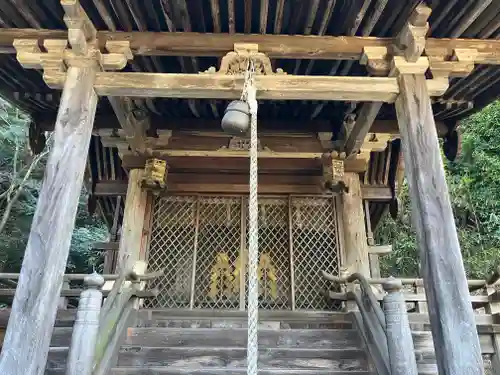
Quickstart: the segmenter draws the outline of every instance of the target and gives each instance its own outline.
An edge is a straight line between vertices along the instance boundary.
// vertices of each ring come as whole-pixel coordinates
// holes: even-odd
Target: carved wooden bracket
[[[66,68],[69,66],[95,66],[100,70],[121,70],[127,65],[127,61],[133,58],[128,41],[108,41],[106,44],[107,53],[102,53],[97,49],[97,41],[87,42],[85,48],[86,54],[81,56],[80,52],[84,49],[80,46],[76,51],[72,48],[68,48],[68,41],[64,40],[44,40],[44,47],[47,52],[42,52],[37,40],[25,39],[16,39],[13,44],[17,53],[17,59],[24,68],[31,69],[43,69],[44,72],[43,77],[48,86],[54,88],[61,88],[64,83]]]
[[[61,88],[65,80],[65,74],[67,66],[92,66],[100,70],[122,70],[133,57],[129,41],[107,41],[105,47],[107,53],[103,53],[99,50],[96,37],[97,31],[81,6],[79,0],[61,0],[61,4],[65,12],[64,20],[68,28],[68,40],[54,40],[50,39],[44,40],[43,46],[46,52],[42,51],[36,39],[15,39],[13,45],[17,53],[17,59],[22,66],[28,69],[44,69],[43,77],[48,86],[54,88]]]
[[[323,186],[326,190],[338,193],[347,192],[348,188],[345,183],[344,178],[344,164],[346,157],[346,153],[344,152],[339,153],[335,151],[323,155],[322,161],[323,173]]]
[[[255,65],[255,71],[257,75],[263,75],[286,74],[283,70],[279,68],[274,73],[273,71],[270,59],[267,55],[258,51],[258,44],[234,43],[234,51],[228,52],[222,59],[218,72],[214,66],[201,73],[206,74],[239,75],[243,75],[248,68],[250,59],[252,59]]]

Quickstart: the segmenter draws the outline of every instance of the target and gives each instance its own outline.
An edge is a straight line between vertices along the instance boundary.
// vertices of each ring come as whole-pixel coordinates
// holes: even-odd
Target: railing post
[[[104,278],[96,272],[83,279],[87,289],[81,293],[77,314],[73,330],[67,366],[66,375],[90,375],[92,374],[97,337],[99,329],[99,321],[102,299],[103,295],[101,289],[104,284]]]
[[[383,300],[383,305],[385,314],[386,324],[387,347],[388,347],[391,375],[418,375],[417,367],[412,336],[407,313],[405,301],[402,291],[402,285],[401,281],[391,277],[384,282],[383,287],[387,293]]]

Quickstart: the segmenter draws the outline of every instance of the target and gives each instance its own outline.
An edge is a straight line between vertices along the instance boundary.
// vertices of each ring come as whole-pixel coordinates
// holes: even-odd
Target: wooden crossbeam
[[[167,191],[170,193],[176,192],[211,193],[232,193],[245,194],[249,191],[247,174],[233,174],[201,173],[174,173],[168,175],[168,184]],[[272,175],[259,175],[259,192],[262,194],[324,194],[321,184],[321,176]],[[105,181],[107,182],[97,182],[94,193],[98,196],[124,196],[127,191],[127,181]],[[389,187],[383,186],[362,185],[361,189],[363,198],[372,201],[387,201],[393,198]],[[94,248],[108,251],[109,247],[106,242],[106,245],[93,246]]]
[[[220,120],[216,119],[178,118],[165,117],[152,115],[150,126],[154,129],[186,129],[178,132],[188,135],[215,137],[228,137],[227,133],[220,132]],[[279,137],[284,135],[291,136],[297,135],[302,136],[311,134],[306,132],[329,131],[333,124],[327,120],[290,120],[268,119],[264,118],[259,120],[260,135],[273,135]],[[370,132],[391,134],[396,138],[399,134],[399,130],[397,120],[375,120],[370,128]],[[97,114],[94,124],[94,131],[98,132],[99,129],[115,129],[120,127],[115,115],[103,113],[105,114]],[[44,114],[43,118],[37,119],[37,125],[42,129],[48,131],[52,131],[56,117],[49,114]],[[436,121],[436,127],[438,136],[443,137],[448,131],[447,125],[441,121]],[[207,129],[202,132],[198,129]]]
[[[244,76],[226,76],[206,74],[172,74],[150,73],[105,73],[97,74],[94,88],[99,95],[114,96],[159,97],[184,98],[235,99],[240,98],[244,82]],[[306,97],[310,100],[354,100],[363,101],[378,100],[386,102],[393,102],[396,98],[399,91],[396,80],[392,78],[370,77],[343,77],[278,75],[274,76],[256,76],[255,81],[257,92],[257,99],[280,100],[302,100]]]
[[[235,43],[253,43],[259,45],[259,51],[264,53],[271,58],[288,59],[358,60],[362,55],[364,47],[390,47],[396,42],[394,38],[359,37],[345,36],[340,37],[326,36],[230,34],[215,33],[171,32],[120,32],[98,31],[97,36],[100,47],[104,50],[107,41],[129,41],[131,49],[134,55],[180,56],[223,56],[228,52],[233,50]],[[440,55],[453,56],[453,49],[478,49],[477,64],[500,64],[500,40],[486,39],[448,39],[428,38],[426,44],[426,51],[431,51],[433,55]],[[15,53],[13,46],[14,39],[38,39],[42,44],[44,39],[68,39],[68,31],[60,30],[3,28],[0,33],[0,53]]]
[[[218,99],[236,99],[240,98],[244,82],[244,76],[208,74],[135,73],[123,72],[101,72],[96,74],[94,89],[99,96],[121,96],[144,97]],[[257,99],[276,100],[302,100],[306,97],[310,100],[341,101],[377,101],[393,103],[400,92],[395,78],[375,77],[300,76],[296,75],[259,75],[254,79],[257,90]],[[431,96],[441,96],[446,90],[449,83],[445,80],[431,80],[427,81],[428,91]],[[50,80],[57,86],[63,86],[66,74],[62,72],[51,75]]]

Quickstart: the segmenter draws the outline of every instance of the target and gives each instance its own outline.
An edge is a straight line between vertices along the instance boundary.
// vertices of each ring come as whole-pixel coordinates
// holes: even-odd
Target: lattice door
[[[155,198],[149,250],[149,267],[151,271],[165,269],[165,276],[152,282],[150,286],[160,289],[159,296],[146,302],[146,307],[157,308],[178,308],[241,309],[246,307],[247,216],[248,202],[246,198],[240,197],[201,196],[197,197],[171,196]],[[322,270],[335,274],[339,271],[339,250],[334,200],[330,198],[314,197],[259,197],[259,306],[263,309],[330,309],[335,306],[329,304],[321,292],[327,287],[321,276]]]
[[[310,309],[317,310],[337,308],[332,302],[324,297],[323,293],[329,286],[321,274],[321,270],[338,275],[340,263],[335,206],[334,200],[330,198],[310,197],[293,197],[291,201],[292,221],[292,229],[294,269],[294,281],[295,303],[296,309]]]

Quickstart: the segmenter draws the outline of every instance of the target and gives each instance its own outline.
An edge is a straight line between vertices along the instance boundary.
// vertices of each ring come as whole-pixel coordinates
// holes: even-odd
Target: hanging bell
[[[222,129],[227,133],[234,136],[241,136],[247,133],[249,129],[250,125],[250,112],[249,107],[247,102],[239,100],[230,102],[226,109],[224,116],[221,123]]]

